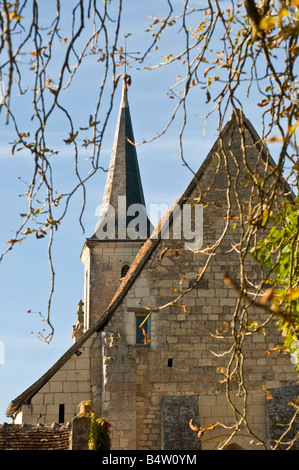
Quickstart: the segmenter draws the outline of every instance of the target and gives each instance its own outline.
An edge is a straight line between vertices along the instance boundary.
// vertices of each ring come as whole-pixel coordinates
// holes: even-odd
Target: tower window
[[[121,270],[121,279],[123,279],[126,275],[130,268],[130,266],[126,264],[126,265],[123,266]]]
[[[136,314],[135,319],[135,326],[136,324],[135,333],[135,344],[139,346],[149,346],[151,341],[150,338],[150,316],[149,318],[147,314]]]

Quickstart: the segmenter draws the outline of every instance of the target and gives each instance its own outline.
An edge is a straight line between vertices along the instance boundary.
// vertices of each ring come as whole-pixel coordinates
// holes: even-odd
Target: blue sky
[[[87,203],[83,219],[85,230],[84,234],[78,223],[78,215],[81,205],[81,194],[77,194],[70,206],[68,214],[55,236],[53,258],[56,277],[51,319],[55,328],[54,338],[48,346],[36,338],[38,332],[45,326],[37,312],[45,312],[50,286],[50,275],[47,257],[47,239],[40,240],[28,239],[6,255],[0,265],[0,339],[5,355],[0,368],[0,422],[9,421],[4,414],[10,401],[21,393],[43,374],[72,344],[72,326],[76,321],[77,304],[83,296],[83,266],[79,258],[85,239],[93,234],[97,219],[95,214],[103,193],[106,177],[106,173],[98,172],[87,184]],[[147,204],[172,204],[181,194],[192,178],[190,171],[183,167],[179,156],[178,139],[181,122],[176,120],[164,136],[150,144],[138,146],[137,151],[145,196]],[[167,69],[160,69],[156,71],[130,71],[132,82],[129,92],[129,101],[136,142],[155,136],[166,124],[174,103],[167,97],[167,88],[180,72],[180,64]],[[18,196],[26,190],[23,181],[29,175],[32,163],[29,156],[20,152],[12,156],[9,143],[12,139],[11,128],[4,125],[2,116],[0,131],[0,189],[1,193],[0,216],[1,226],[0,237],[1,253],[21,220],[19,214],[24,211],[26,200]],[[205,121],[199,117],[206,112],[205,93],[199,90],[190,103],[188,118],[188,129],[185,135],[185,155],[189,164],[195,170],[199,167],[216,139],[217,133],[215,120],[209,120],[204,138]],[[101,70],[97,62],[91,60],[82,66],[82,71],[69,93],[68,97],[75,120],[79,123],[82,116],[86,116],[84,124],[92,112],[92,100],[100,81]],[[145,49],[150,38],[143,33],[148,26],[145,14],[154,14],[155,8],[160,6],[166,10],[167,3],[159,0],[148,2],[130,1],[126,3],[121,34],[133,33],[128,42],[128,50],[136,51]],[[65,138],[64,121],[59,119],[51,123],[50,137],[60,151],[55,167],[57,186],[61,188],[73,182],[73,166],[71,148],[62,144]],[[102,165],[108,167],[121,95],[121,87],[118,88],[115,105],[109,124],[102,151]],[[260,110],[252,99],[247,99],[244,90],[240,97],[246,114],[260,133]],[[180,39],[176,31],[159,51],[157,58],[177,46]],[[23,117],[24,127],[30,124],[25,108],[18,114]],[[29,308],[33,313],[27,314]],[[156,61],[152,55],[150,60]]]

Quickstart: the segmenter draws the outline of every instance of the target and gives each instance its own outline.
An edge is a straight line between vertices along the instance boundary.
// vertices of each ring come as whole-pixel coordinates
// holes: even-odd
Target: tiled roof
[[[38,425],[30,425],[26,424],[22,425],[10,424],[5,423],[0,426],[0,451],[5,450],[70,450],[70,437],[71,431],[69,426],[54,424],[50,426]]]

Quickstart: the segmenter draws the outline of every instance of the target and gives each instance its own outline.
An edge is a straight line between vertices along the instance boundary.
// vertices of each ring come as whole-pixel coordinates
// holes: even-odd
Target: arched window
[[[124,265],[121,270],[121,280],[125,277],[130,267],[129,265]]]

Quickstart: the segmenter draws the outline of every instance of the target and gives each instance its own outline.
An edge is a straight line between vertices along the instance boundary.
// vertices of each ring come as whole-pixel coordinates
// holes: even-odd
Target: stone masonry
[[[125,241],[121,242],[113,241],[100,241],[88,240],[85,245],[81,255],[81,260],[84,265],[84,291],[85,319],[84,330],[88,329],[94,322],[98,316],[100,312],[105,311],[117,289],[119,288],[121,281],[121,270],[124,265],[131,265],[143,243],[139,241]]]
[[[298,377],[289,356],[266,353],[282,341],[274,321],[265,332],[261,330],[245,336],[242,351],[244,355],[243,371],[247,394],[239,396],[237,382],[230,381],[230,404],[227,400],[227,391],[223,376],[228,357],[226,353],[234,344],[230,336],[216,335],[224,325],[230,326],[240,297],[224,282],[223,271],[228,272],[237,282],[240,278],[240,261],[238,252],[232,249],[240,239],[240,225],[233,226],[240,202],[246,206],[255,191],[251,184],[244,184],[248,175],[245,166],[252,169],[269,184],[263,150],[250,123],[245,122],[245,143],[241,140],[234,116],[224,128],[222,145],[217,141],[192,182],[178,201],[179,206],[192,205],[200,198],[203,203],[203,251],[195,252],[185,249],[186,239],[174,239],[170,229],[170,238],[159,237],[159,228],[139,249],[134,262],[125,252],[121,258],[119,249],[129,249],[130,245],[114,247],[101,244],[92,247],[93,261],[84,260],[89,277],[86,284],[89,297],[89,310],[84,312],[92,320],[83,335],[68,353],[64,362],[39,390],[35,389],[27,405],[17,400],[23,423],[56,422],[59,404],[65,404],[65,419],[70,420],[76,413],[77,404],[82,400],[92,399],[94,413],[110,420],[112,450],[160,450],[169,445],[176,447],[183,437],[188,448],[197,446],[203,450],[217,449],[220,443],[230,436],[230,427],[235,423],[234,405],[241,415],[245,398],[247,406],[247,428],[242,424],[230,443],[235,449],[260,449],[259,440],[267,447],[278,431],[267,423],[270,416],[273,422],[279,422],[282,407],[269,407],[265,390],[272,391],[274,397],[298,384]],[[104,266],[108,261],[113,268],[114,292],[109,290],[110,304],[106,311],[99,312],[103,290],[97,290],[105,270],[105,284],[109,276]],[[136,314],[150,313],[150,342],[136,345]],[[251,322],[263,323],[265,315],[264,309],[245,305],[239,311]],[[259,280],[259,269],[250,254],[244,264],[245,276],[251,283]],[[212,431],[203,434],[200,440],[190,435],[190,420],[191,415],[202,428],[215,424]],[[129,272],[117,288],[117,275],[124,260],[131,265]],[[167,409],[172,401],[177,404],[170,423]],[[178,296],[185,288],[188,292],[178,301]],[[198,273],[202,274],[201,282],[195,283]],[[273,408],[278,414],[277,421],[273,420]],[[218,241],[214,250],[210,255],[209,248]],[[280,192],[283,199],[285,189],[282,185]],[[163,221],[173,220],[171,214]]]
[[[220,370],[225,364],[225,359],[220,359],[222,353],[230,347],[230,339],[216,340],[212,334],[225,323],[229,324],[238,299],[234,291],[224,284],[223,277],[224,268],[237,280],[239,263],[237,254],[230,249],[238,240],[238,230],[231,230],[231,222],[225,238],[205,269],[202,282],[184,297],[184,308],[176,303],[172,304],[180,288],[192,285],[199,269],[206,265],[206,255],[184,251],[184,240],[162,240],[143,268],[101,335],[110,339],[105,344],[102,358],[105,369],[102,396],[102,410],[105,416],[116,424],[112,440],[115,449],[162,449],[162,399],[166,396],[197,396],[200,422],[203,427],[219,421],[228,427],[234,422],[233,411],[227,400]],[[267,351],[280,342],[281,339],[274,324],[265,336],[262,332],[247,337],[244,347],[244,353],[246,358],[244,374],[248,391],[248,422],[254,434],[263,441],[267,443],[266,402],[264,388],[269,389],[281,387],[298,379],[293,365],[288,356],[266,355]],[[224,159],[220,161],[215,151],[204,168],[204,176],[200,181],[201,193],[205,194],[206,209],[204,209],[204,240],[205,246],[220,238],[225,227],[228,180],[231,177],[231,214],[238,208],[234,194],[235,174],[234,163],[230,161],[230,173],[226,171]],[[149,348],[134,346],[130,327],[134,322],[134,316],[141,304],[152,308],[151,321],[151,343]],[[213,431],[203,436],[201,444],[203,449],[215,449],[220,441],[230,434],[224,427],[218,427]],[[234,443],[245,449],[256,448],[252,443],[256,442],[244,428],[234,437]],[[259,157],[251,134],[248,128],[246,138],[248,163],[253,166]],[[257,267],[252,259],[248,258],[245,275],[251,280],[255,280],[258,274]],[[235,131],[226,138],[232,142],[231,148],[237,155],[241,146],[239,134]],[[239,185],[238,194],[244,205],[248,199],[251,188]],[[253,321],[262,321],[264,312],[253,307],[249,313]],[[237,397],[237,390],[233,396],[234,404],[242,410],[243,397]],[[199,194],[196,185],[193,192],[186,194],[190,200],[198,198]],[[158,312],[157,308],[165,304],[169,306]],[[246,175],[240,172],[239,181]],[[117,405],[122,398],[122,406]],[[237,162],[242,167],[242,160]],[[264,169],[261,163],[261,174]],[[186,420],[186,430],[189,424]]]
[[[52,378],[47,382],[31,400],[29,404],[24,404],[16,416],[15,423],[38,424],[46,424],[58,422],[59,414],[59,405],[64,404],[64,422],[71,422],[72,418],[78,413],[78,404],[82,401],[91,399],[91,394],[90,379],[91,375],[90,368],[92,350],[91,346],[95,338],[91,338],[80,351],[81,355],[74,354],[72,358],[54,374]]]

